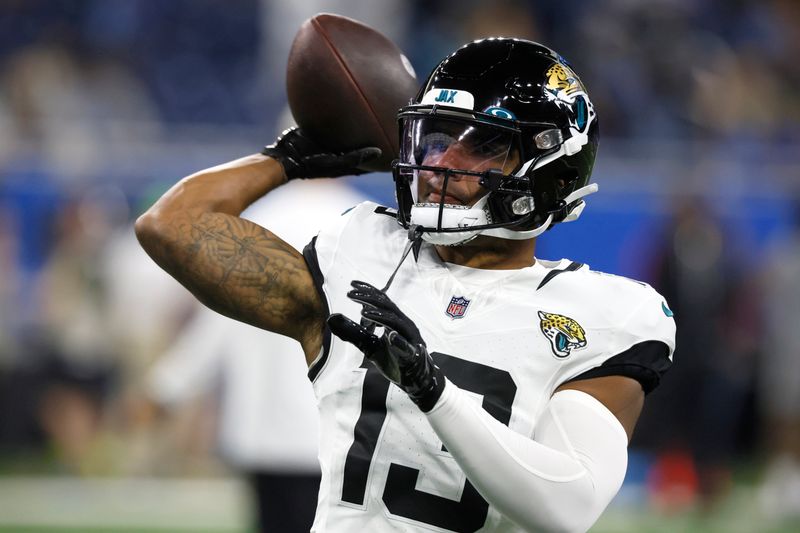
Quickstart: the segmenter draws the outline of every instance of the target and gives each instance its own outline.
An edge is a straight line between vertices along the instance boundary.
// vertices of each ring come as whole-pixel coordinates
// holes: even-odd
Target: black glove
[[[383,334],[379,337],[366,327],[353,321],[341,314],[334,314],[329,317],[327,322],[332,333],[343,340],[354,344],[381,372],[388,379],[404,390],[423,412],[429,412],[441,396],[445,385],[444,375],[428,353],[426,345],[413,321],[403,314],[384,292],[367,283],[354,280],[351,284],[353,288],[346,296],[363,305],[361,314],[366,324],[376,324],[384,328]]]
[[[305,178],[333,177],[362,174],[368,171],[357,168],[380,157],[381,153],[380,147],[366,147],[343,153],[335,152],[325,149],[309,138],[297,127],[292,127],[284,131],[273,144],[266,146],[261,153],[278,160],[281,164],[288,179]]]

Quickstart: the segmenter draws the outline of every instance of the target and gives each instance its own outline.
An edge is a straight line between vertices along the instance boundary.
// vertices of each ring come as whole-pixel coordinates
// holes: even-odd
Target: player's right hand
[[[380,148],[374,147],[366,147],[347,152],[337,152],[325,149],[305,135],[299,128],[295,126],[284,131],[273,144],[266,146],[261,153],[275,159],[281,163],[288,180],[297,179],[331,177],[362,174],[369,171],[361,170],[359,167],[380,157],[382,152]]]

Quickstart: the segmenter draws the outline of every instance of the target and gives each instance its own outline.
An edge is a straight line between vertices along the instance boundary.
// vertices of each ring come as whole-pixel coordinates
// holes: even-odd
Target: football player
[[[398,210],[363,202],[318,234],[300,255],[269,231],[237,216],[246,206],[288,180],[353,174],[379,151],[369,147],[345,153],[328,152],[293,128],[260,153],[191,175],[169,190],[137,223],[137,235],[149,254],[207,305],[224,314],[298,340],[304,349],[320,412],[322,482],[313,531],[586,531],[598,518],[621,486],[626,468],[627,446],[645,398],[671,363],[675,331],[670,309],[660,295],[646,284],[590,270],[588,266],[570,260],[546,261],[534,257],[536,237],[556,224],[576,220],[596,186],[589,183],[598,143],[598,118],[583,84],[563,57],[536,42],[495,37],[470,43],[443,60],[426,80],[413,104],[399,111],[402,135],[400,159],[393,164]]]

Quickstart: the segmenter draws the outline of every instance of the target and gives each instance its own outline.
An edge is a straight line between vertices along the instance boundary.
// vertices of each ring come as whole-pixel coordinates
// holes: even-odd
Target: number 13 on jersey
[[[365,505],[366,494],[377,489],[367,485],[377,480],[370,480],[370,472],[376,462],[385,460],[389,465],[381,499],[390,515],[406,522],[410,519],[450,531],[473,532],[484,526],[490,507],[466,478],[458,501],[417,489],[421,471],[399,463],[415,463],[414,458],[384,457],[382,451],[386,448],[379,445],[387,419],[387,403],[391,383],[366,359],[361,367],[366,369],[362,392],[361,412],[354,429],[354,439],[345,459],[341,497],[343,502],[359,506]],[[502,423],[508,425],[511,415],[511,410],[517,387],[508,372],[441,353],[432,353],[433,358],[451,382],[463,389],[481,395],[483,408]]]

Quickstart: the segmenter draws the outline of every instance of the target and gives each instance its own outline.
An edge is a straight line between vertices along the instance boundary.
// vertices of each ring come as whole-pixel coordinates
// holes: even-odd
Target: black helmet
[[[584,86],[567,62],[553,50],[531,41],[506,38],[489,38],[467,44],[445,59],[430,74],[412,104],[401,109],[398,115],[400,130],[400,159],[393,164],[399,211],[398,220],[405,228],[415,224],[423,231],[425,239],[436,244],[460,244],[480,234],[510,239],[527,239],[537,236],[556,223],[577,219],[585,204],[581,198],[597,190],[597,185],[588,185],[598,145],[598,119]],[[455,180],[468,180],[479,184],[488,192],[475,205],[463,205],[447,194],[447,184]],[[417,201],[419,178],[430,179],[432,175],[438,179],[436,200]],[[439,163],[450,150],[464,151],[474,156],[468,169]]]

